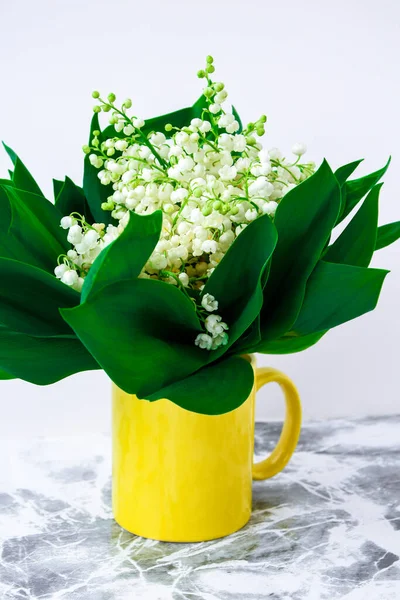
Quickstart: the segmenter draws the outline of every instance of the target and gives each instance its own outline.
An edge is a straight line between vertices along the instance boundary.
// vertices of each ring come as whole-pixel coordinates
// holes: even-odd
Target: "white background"
[[[191,104],[201,93],[201,83],[195,75],[209,52],[216,58],[217,77],[225,82],[231,98],[245,122],[267,112],[269,119],[265,144],[289,151],[293,142],[305,141],[309,148],[308,156],[318,162],[325,156],[333,167],[365,156],[360,175],[381,167],[391,153],[394,158],[383,187],[380,222],[400,220],[400,93],[399,77],[400,47],[400,4],[397,0],[273,1],[265,0],[138,1],[133,0],[1,1],[1,51],[0,137],[13,147],[32,171],[44,191],[51,194],[51,177],[62,178],[67,174],[80,183],[82,172],[81,144],[86,143],[92,103],[90,91],[114,92],[121,98],[132,97],[138,114],[146,118]],[[398,374],[400,243],[377,254],[372,265],[393,270],[386,281],[378,310],[329,333],[318,345],[301,354],[277,357],[260,356],[260,363],[281,368],[293,378],[301,391],[306,419],[399,412]],[[109,430],[110,384],[103,373],[78,374],[51,387],[41,388],[17,381],[0,383],[0,434],[14,436]],[[280,417],[283,410],[277,390],[271,388],[260,393],[258,416],[264,419]],[[4,152],[0,157],[0,173],[5,177],[8,161]]]

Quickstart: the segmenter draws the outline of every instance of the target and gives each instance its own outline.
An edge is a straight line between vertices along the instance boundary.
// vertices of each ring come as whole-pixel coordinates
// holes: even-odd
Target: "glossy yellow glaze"
[[[125,529],[140,536],[164,541],[189,542],[210,540],[230,534],[244,526],[250,518],[252,497],[252,476],[256,479],[266,479],[281,471],[287,463],[297,444],[301,423],[301,409],[298,393],[290,379],[278,371],[267,368],[256,369],[254,358],[249,358],[255,371],[255,385],[247,401],[232,412],[217,416],[207,416],[189,412],[166,400],[151,402],[138,399],[113,386],[113,508],[116,521]],[[256,391],[263,385],[273,381],[277,382],[283,389],[286,401],[286,418],[278,444],[270,456],[262,462],[253,465],[254,413]]]

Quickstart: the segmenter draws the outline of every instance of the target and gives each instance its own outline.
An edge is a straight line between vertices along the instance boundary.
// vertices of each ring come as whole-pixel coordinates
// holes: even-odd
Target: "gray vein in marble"
[[[304,600],[400,600],[400,417],[337,421],[309,424],[304,427],[297,452],[284,472],[271,480],[254,484],[254,511],[251,521],[244,529],[224,539],[198,544],[159,543],[134,536],[124,531],[113,521],[110,505],[110,438],[100,435],[72,438],[28,441],[0,441],[0,598],[6,600],[231,600],[239,599]],[[256,432],[255,455],[262,456],[273,447],[279,433],[279,424],[258,424]]]

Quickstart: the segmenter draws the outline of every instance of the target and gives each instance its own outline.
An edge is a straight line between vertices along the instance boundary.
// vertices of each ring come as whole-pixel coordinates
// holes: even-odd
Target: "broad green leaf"
[[[218,302],[218,312],[229,327],[229,344],[214,351],[210,354],[210,360],[215,360],[229,348],[247,329],[259,314],[263,301],[262,277],[266,266],[273,252],[277,242],[277,232],[269,216],[265,214],[248,225],[234,242],[207,282],[203,291],[203,295],[207,293],[215,297]]]
[[[390,163],[391,159],[390,156],[386,164],[383,168],[363,177],[346,182],[342,189],[343,198],[341,211],[338,220],[338,224],[350,213],[357,204],[378,182],[386,172]]]
[[[38,267],[52,273],[57,263],[58,256],[67,252],[70,246],[67,240],[66,232],[60,228],[61,214],[55,206],[44,198],[35,194],[8,186],[0,186],[0,255],[7,258],[12,258]]]
[[[239,407],[250,395],[254,382],[253,368],[248,361],[240,357],[231,357],[208,366],[193,374],[168,386],[157,392],[143,397],[143,399],[154,401],[166,398],[183,408],[192,412],[210,415],[217,415],[229,412]]]
[[[12,161],[14,166],[14,170],[12,174],[12,180],[15,187],[24,190],[28,191],[43,197],[43,194],[33,177],[14,151],[3,142],[3,145],[5,149]]]
[[[89,155],[85,155],[84,164],[83,190],[91,212],[96,222],[108,224],[114,222],[110,212],[101,209],[101,204],[106,201],[109,196],[113,194],[112,183],[106,186],[101,184],[97,174],[101,171],[90,164]],[[89,139],[89,145],[91,145],[94,130],[100,130],[98,114],[94,113],[91,123]],[[104,138],[104,134],[99,137],[100,143]]]
[[[153,251],[159,239],[162,225],[162,211],[157,211],[149,215],[138,215],[131,211],[128,223],[123,232],[118,238],[102,251],[93,264],[85,280],[81,296],[81,303],[85,302],[89,295],[98,292],[101,288],[121,280],[136,279]]]
[[[60,311],[65,320],[74,330],[85,346],[118,387],[129,393],[134,393],[142,397],[155,393],[179,379],[186,377],[203,366],[208,361],[208,352],[195,346],[194,342],[201,328],[192,300],[173,285],[158,280],[134,279],[114,283],[92,295],[81,305],[72,309],[64,309]]]
[[[12,330],[36,336],[51,336],[65,334],[72,334],[71,330],[59,314],[59,307],[69,308],[79,304],[79,294],[46,272],[30,265],[6,258],[0,258],[0,323]]]
[[[358,317],[374,309],[377,303],[383,282],[388,272],[380,269],[370,269],[362,267],[331,263],[320,261],[307,282],[307,288],[302,308],[293,327],[293,331],[301,335],[307,335],[322,332]]]
[[[145,124],[141,131],[147,135],[153,131],[163,132],[168,137],[174,133],[174,130],[171,133],[165,132],[165,125],[169,123],[174,127],[179,128],[189,126],[192,119],[195,118],[202,118],[204,109],[206,108],[207,104],[205,97],[202,95],[193,105],[168,114],[152,118],[145,120]]]
[[[79,340],[75,337],[61,337],[47,338],[34,337],[21,333],[12,331],[0,326],[0,369],[8,374],[10,378],[19,378],[38,385],[49,385],[80,371],[99,369],[100,367]]]
[[[349,163],[338,168],[334,173],[335,177],[336,177],[341,187],[345,184],[347,180],[352,174],[364,159],[359,159],[359,160]]]
[[[336,220],[340,205],[340,190],[339,185],[327,162],[325,160],[316,173],[288,193],[282,200],[276,211],[275,224],[278,234],[278,242],[272,258],[270,273],[264,292],[264,302],[261,312],[261,332],[263,342],[280,337],[289,330],[296,319],[302,304],[307,280],[319,259]]]
[[[252,322],[250,326],[230,348],[227,354],[230,355],[237,355],[248,354],[253,352],[253,348],[257,347],[261,342],[260,317],[261,316],[257,315],[256,319]]]
[[[374,186],[353,218],[341,234],[332,245],[328,247],[327,251],[324,256],[324,260],[330,262],[365,267],[369,265],[375,248],[377,235],[378,211],[379,194],[382,183]]]
[[[53,187],[54,203],[56,203],[57,198],[64,184],[64,181],[53,179]]]
[[[305,350],[314,345],[325,335],[326,331],[320,332],[303,336],[295,335],[286,335],[274,340],[263,342],[257,346],[257,352],[267,354],[287,354],[300,352]],[[250,349],[249,352],[254,351]]]
[[[69,177],[66,177],[61,189],[56,197],[55,204],[58,209],[63,216],[68,215],[74,212],[84,216],[87,222],[92,223],[95,221],[91,213],[82,188],[73,183]]]
[[[0,380],[9,380],[14,379],[16,378],[12,375],[3,370],[0,370]]]
[[[375,250],[381,249],[390,245],[396,241],[400,238],[400,221],[384,225],[378,228],[377,235]]]

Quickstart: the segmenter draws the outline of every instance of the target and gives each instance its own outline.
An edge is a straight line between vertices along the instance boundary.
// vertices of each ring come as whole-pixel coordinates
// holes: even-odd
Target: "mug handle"
[[[260,462],[253,464],[252,475],[254,480],[264,480],[272,477],[281,471],[289,461],[297,445],[301,428],[301,407],[300,398],[297,389],[291,379],[281,372],[275,369],[266,367],[256,369],[256,392],[263,386],[271,382],[275,382],[279,384],[284,394],[286,405],[286,410],[285,419],[280,437],[276,446],[270,455],[265,459]]]

